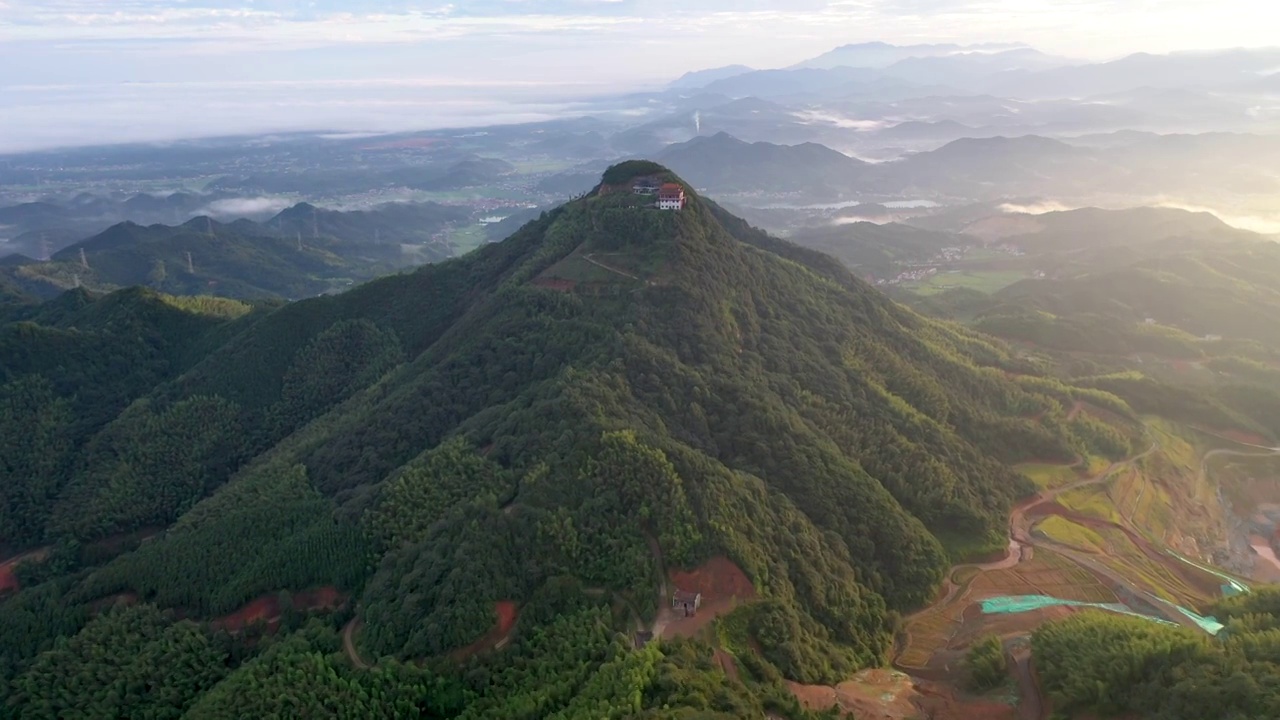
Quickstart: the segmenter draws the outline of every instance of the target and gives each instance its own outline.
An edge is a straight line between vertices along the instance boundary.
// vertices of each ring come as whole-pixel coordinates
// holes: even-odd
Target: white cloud
[[[294,201],[288,198],[277,196],[263,196],[265,197],[224,199],[215,201],[195,213],[194,216],[206,215],[221,219],[252,218],[275,214],[292,205]]]
[[[807,110],[793,113],[795,117],[803,123],[810,124],[828,125],[836,127],[864,132],[882,129],[893,124],[890,120],[860,120],[833,113],[814,110]]]
[[[1002,213],[1011,214],[1018,214],[1039,215],[1054,212],[1062,212],[1077,209],[1076,207],[1066,205],[1056,201],[1040,201],[1042,202],[1020,204],[1018,203],[1006,203],[999,205],[997,209]]]
[[[1184,210],[1190,212],[1201,212],[1213,214],[1225,223],[1234,227],[1263,234],[1274,235],[1280,234],[1280,213],[1270,215],[1242,213],[1216,208],[1172,200],[1163,200],[1153,204],[1158,207]]]

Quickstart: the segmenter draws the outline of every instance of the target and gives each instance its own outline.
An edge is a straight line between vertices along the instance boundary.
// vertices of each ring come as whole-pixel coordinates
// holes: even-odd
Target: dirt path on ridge
[[[1006,656],[1015,671],[1021,700],[1018,705],[1018,713],[1020,720],[1049,720],[1049,709],[1044,700],[1044,693],[1037,680],[1031,667],[1032,655],[1030,646],[1025,644],[1013,647],[1017,642],[1005,641]]]
[[[348,658],[357,669],[367,670],[371,666],[363,660],[359,655],[354,643],[354,633],[362,623],[358,618],[353,618],[344,628],[342,632],[342,637],[344,650]]]
[[[581,256],[585,261],[591,264],[607,271],[627,278],[632,280],[641,281],[641,278],[629,273],[601,262],[594,259],[594,254],[588,254]]]
[[[670,607],[670,597],[667,574],[663,555],[659,544],[656,538],[646,532],[645,537],[656,565],[659,578],[657,612],[650,630],[654,640],[661,638],[664,630],[672,618],[673,611]]]

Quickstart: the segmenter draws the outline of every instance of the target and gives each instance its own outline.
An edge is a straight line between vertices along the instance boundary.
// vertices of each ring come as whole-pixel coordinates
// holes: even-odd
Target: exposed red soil
[[[98,550],[107,552],[114,555],[125,552],[143,544],[164,530],[164,526],[151,526],[127,533],[117,534],[93,543],[93,547]]]
[[[12,560],[0,565],[0,594],[19,590],[19,584],[13,573],[13,566],[17,564],[18,560]]]
[[[28,552],[9,558],[0,563],[0,596],[20,590],[20,584],[14,573],[16,566],[27,560],[41,561],[49,553],[49,548],[43,548],[38,550]]]
[[[260,596],[234,613],[212,620],[210,624],[214,627],[233,632],[239,632],[256,623],[263,623],[270,629],[274,629],[279,623],[284,610],[281,606],[278,594]],[[310,612],[332,610],[339,608],[346,602],[346,596],[334,587],[330,586],[296,593],[292,597],[292,610],[299,612]]]
[[[577,282],[569,279],[549,277],[539,277],[532,280],[531,284],[535,286],[560,292],[571,292],[577,287]]]
[[[923,716],[935,720],[1015,720],[1019,717],[1017,708],[1000,702],[982,698],[964,697],[946,685],[924,682],[916,686],[919,695],[915,701]]]
[[[1066,420],[1069,422],[1075,419],[1084,409],[1084,403],[1081,401],[1076,401],[1066,416]]]
[[[105,551],[114,555],[141,544],[158,534],[165,528],[161,527],[148,527],[131,532],[114,535],[94,542],[91,546],[100,551]],[[0,562],[0,596],[20,589],[20,584],[13,573],[14,568],[24,560],[43,561],[47,556],[51,548],[46,547],[17,555]]]
[[[718,617],[727,614],[740,605],[756,597],[755,589],[747,575],[731,560],[725,557],[715,557],[703,565],[690,571],[674,571],[670,573],[670,588],[678,590],[701,593],[703,599],[696,615],[688,617],[672,612],[661,635],[676,637],[692,637]]]
[[[1255,561],[1252,575],[1253,579],[1265,582],[1280,582],[1280,560],[1277,560],[1273,542],[1260,535],[1250,536],[1250,543],[1255,553]]]
[[[856,718],[872,718],[888,720],[905,720],[916,717],[918,713],[914,700],[917,695],[913,678],[899,672],[877,669],[861,671],[848,680],[835,686],[810,685],[788,682],[787,686],[807,710],[825,711],[837,708],[844,713],[853,713]]]
[[[116,605],[131,606],[135,604],[139,601],[138,594],[131,592],[124,592],[95,600],[91,604],[92,612],[99,613]]]
[[[854,678],[835,686],[803,685],[788,681],[787,686],[807,710],[826,711],[836,708],[843,713],[852,713],[855,718],[870,720],[906,720],[923,717],[939,720],[1017,720],[1017,709],[1006,704],[981,698],[965,697],[946,684],[920,680],[897,672],[882,670],[869,670],[858,673]]]
[[[731,559],[722,556],[711,559],[703,565],[690,571],[672,571],[669,576],[674,587],[684,591],[701,593],[704,600],[725,597],[737,597],[741,599],[750,599],[755,597],[756,593],[753,585],[745,573]]]
[[[721,649],[716,649],[714,654],[716,659],[728,677],[734,680],[740,680],[740,674],[735,659],[728,653]]]
[[[947,648],[962,653],[966,652],[975,643],[988,636],[1006,638],[1028,634],[1045,624],[1061,620],[1083,610],[1081,608],[1069,606],[1052,606],[1021,613],[999,614],[988,614],[983,612],[980,602],[975,602],[963,612],[963,623],[949,642]]]
[[[472,644],[454,651],[450,653],[450,658],[456,661],[463,661],[479,653],[503,647],[509,639],[519,615],[518,605],[513,601],[497,601],[494,609],[497,616],[497,622],[491,630]]]

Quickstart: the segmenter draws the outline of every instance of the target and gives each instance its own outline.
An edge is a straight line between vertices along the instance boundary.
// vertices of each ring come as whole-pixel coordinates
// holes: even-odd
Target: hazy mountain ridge
[[[440,233],[452,224],[470,219],[469,211],[437,204],[387,204],[365,211],[328,211],[305,203],[292,206],[263,223],[242,219],[226,224],[207,217],[197,217],[177,226],[122,223],[54,253],[48,263],[30,261],[14,263],[4,270],[12,283],[42,297],[78,285],[101,289],[143,284],[167,292],[189,295],[209,294],[247,298],[301,298],[329,291],[409,265],[445,259],[455,253]]]

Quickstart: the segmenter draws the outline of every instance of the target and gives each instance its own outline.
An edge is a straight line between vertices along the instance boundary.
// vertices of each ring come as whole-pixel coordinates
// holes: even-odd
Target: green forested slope
[[[324,632],[227,659],[227,679],[192,704],[191,717],[267,714],[352,692],[373,706],[472,717],[601,717],[600,706],[665,717],[664,703],[728,715],[763,707],[795,717],[800,711],[774,692],[781,677],[827,682],[885,660],[897,614],[926,602],[959,549],[1003,548],[1007,508],[1029,488],[1005,464],[1039,457],[1072,459],[1086,440],[1061,420],[1077,389],[1029,376],[1034,370],[978,336],[896,306],[825,256],[769,238],[696,196],[681,213],[659,212],[628,192],[595,193],[545,215],[502,243],[344,293],[229,318],[141,292],[64,298],[24,322],[4,325],[3,422],[22,428],[19,452],[1,466],[8,513],[21,520],[3,541],[17,550],[57,542],[49,561],[19,568],[28,588],[0,604],[0,637],[20,638],[4,656],[9,710],[21,718],[30,706],[23,673],[73,662],[45,653],[59,634],[74,633],[107,596],[149,602],[200,618],[226,613],[259,595],[331,585],[347,595],[364,625],[358,641],[369,658],[441,658],[483,636],[492,627],[495,601],[514,601],[522,610],[512,648],[471,662],[462,677],[442,658],[426,676],[380,661],[373,675],[347,668]],[[614,633],[654,614],[659,570],[693,566],[716,554],[740,564],[764,600],[742,616],[761,656],[749,674],[753,690],[724,691],[725,677],[698,643],[630,653]],[[160,535],[121,555],[110,541],[120,533],[162,528]],[[457,697],[428,711],[425,686],[461,682]],[[626,165],[610,170],[611,183],[661,168]],[[272,688],[283,681],[299,698],[291,706]],[[1095,392],[1098,401],[1128,412],[1121,400]]]
[[[390,205],[371,212],[322,211],[307,205],[298,205],[264,224],[243,220],[225,224],[203,216],[175,226],[122,223],[56,252],[48,262],[17,261],[0,265],[0,297],[21,294],[48,297],[65,289],[83,286],[101,290],[138,285],[177,295],[211,294],[237,298],[302,298],[349,287],[352,283],[390,273],[406,265],[449,258],[452,249],[434,237],[449,223],[464,221],[466,213],[436,205],[396,208]]]
[[[1061,711],[1168,720],[1210,718],[1262,719],[1280,716],[1280,588],[1269,588],[1220,602],[1213,612],[1227,627],[1214,639],[1192,630],[1154,624],[1147,620],[1090,613],[1042,627],[1033,637],[1036,661],[1046,688]]]
[[[1035,354],[1056,359],[1062,375],[1075,376],[1077,384],[1102,389],[1123,397],[1138,412],[1155,414],[1202,427],[1241,430],[1271,440],[1280,438],[1280,386],[1273,368],[1280,356],[1280,245],[1257,238],[1240,241],[1233,230],[1220,237],[1167,239],[1142,245],[1094,249],[1084,265],[1078,259],[1056,279],[1021,281],[987,297],[953,290],[919,303],[926,311],[970,317],[976,330],[1028,345]]]

